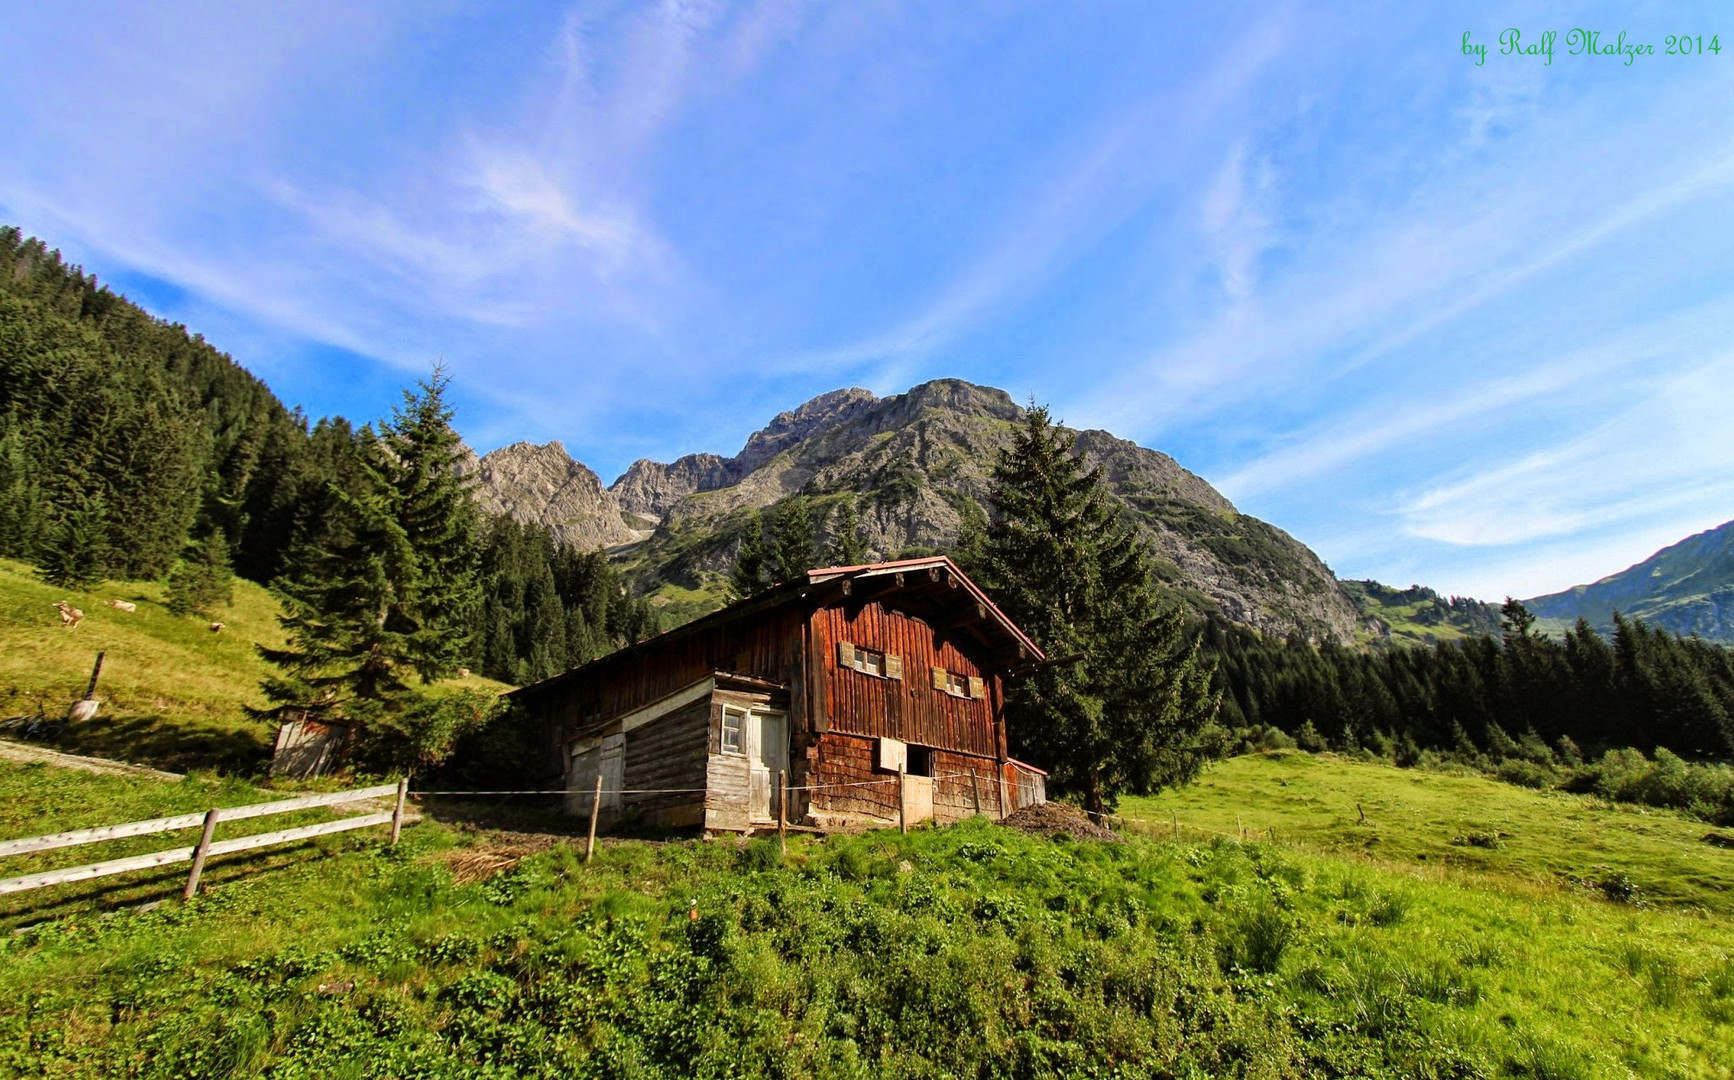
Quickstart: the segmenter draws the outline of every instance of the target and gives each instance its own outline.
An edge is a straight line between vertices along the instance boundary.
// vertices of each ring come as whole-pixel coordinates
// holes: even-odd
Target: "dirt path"
[[[41,763],[111,775],[126,774],[150,776],[161,779],[179,781],[185,777],[181,774],[100,758],[68,754],[22,743],[0,740],[0,759],[20,763]]]

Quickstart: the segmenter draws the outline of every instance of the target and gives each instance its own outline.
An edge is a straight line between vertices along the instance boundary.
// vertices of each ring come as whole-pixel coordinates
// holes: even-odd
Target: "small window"
[[[931,671],[933,689],[942,691],[950,696],[968,699],[976,699],[984,696],[984,683],[980,678],[968,676],[935,666]]]
[[[860,647],[848,642],[838,642],[838,661],[840,666],[877,677],[899,680],[903,677],[902,658],[897,655]]]
[[[933,757],[931,748],[923,746],[909,745],[907,749],[906,760],[906,771],[908,775],[930,777],[934,775],[933,766]]]
[[[743,711],[724,706],[722,719],[721,738],[721,749],[722,753],[742,754],[742,731],[745,715]]]

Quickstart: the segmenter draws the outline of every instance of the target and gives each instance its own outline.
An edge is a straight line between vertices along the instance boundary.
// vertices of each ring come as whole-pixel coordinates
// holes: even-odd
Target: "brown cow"
[[[74,629],[82,620],[84,613],[63,600],[54,604],[60,614],[63,629]]]

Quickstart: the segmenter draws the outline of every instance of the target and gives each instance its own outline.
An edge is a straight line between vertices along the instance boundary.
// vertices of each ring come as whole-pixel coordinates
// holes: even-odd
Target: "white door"
[[[749,818],[755,822],[769,822],[776,818],[777,776],[788,769],[788,740],[787,719],[784,713],[753,710],[748,714],[745,735],[749,772]]]

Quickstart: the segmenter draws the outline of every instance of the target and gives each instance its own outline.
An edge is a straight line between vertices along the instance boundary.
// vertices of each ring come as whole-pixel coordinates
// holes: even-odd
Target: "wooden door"
[[[786,713],[754,710],[748,714],[746,747],[749,769],[749,819],[755,822],[774,821],[778,794],[775,790],[779,773],[786,772],[788,765],[788,730]]]

